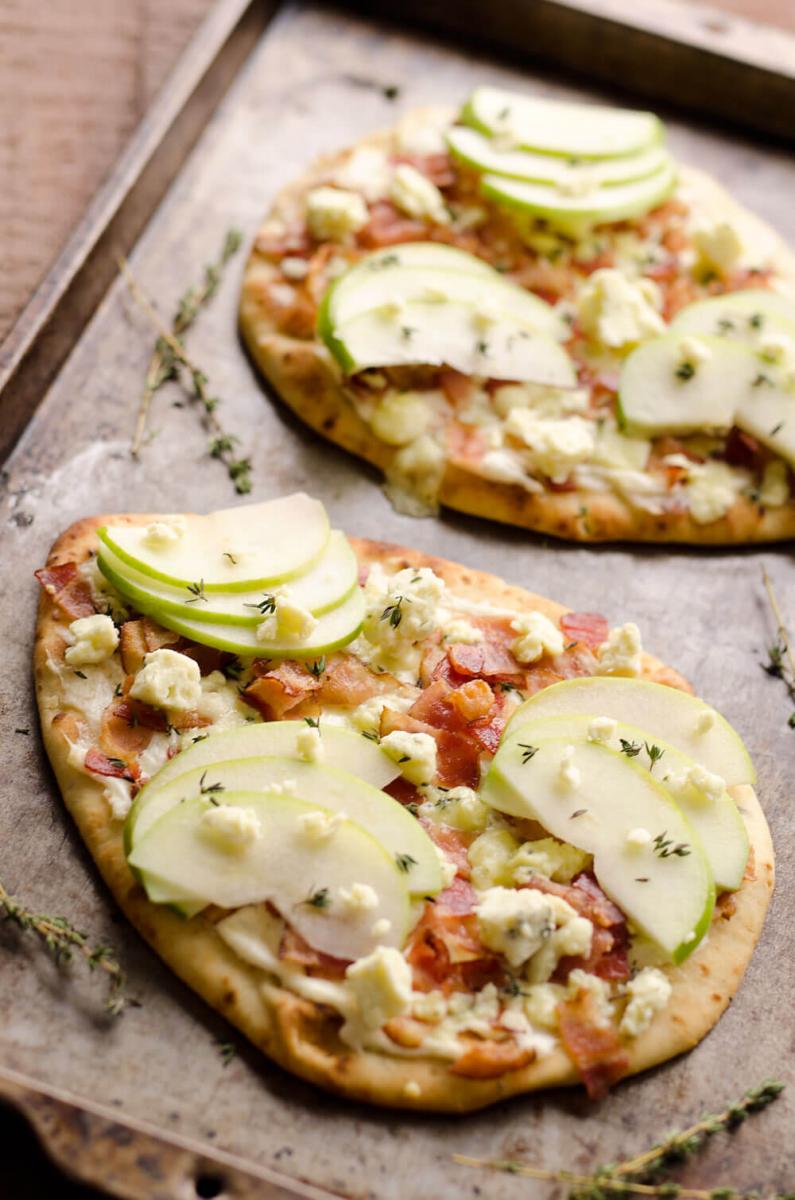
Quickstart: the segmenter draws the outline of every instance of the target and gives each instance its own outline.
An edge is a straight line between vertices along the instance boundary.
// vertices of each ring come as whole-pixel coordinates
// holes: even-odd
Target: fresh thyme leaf
[[[654,839],[654,852],[661,858],[666,858],[671,856],[684,857],[689,856],[691,852],[690,846],[686,843],[674,843],[673,840],[667,837],[667,831],[663,831],[663,833],[656,835]]]
[[[639,744],[620,737],[621,752],[629,758],[633,758],[639,755],[641,748]]]
[[[526,765],[534,756],[537,752],[539,748],[528,744],[518,743],[519,748],[522,752],[522,765]]]
[[[400,853],[395,856],[395,860],[398,868],[402,873],[408,874],[411,869],[417,865],[417,860],[409,854],[405,853]]]
[[[223,674],[226,679],[235,681],[239,680],[243,670],[243,665],[237,657],[232,657],[230,661],[222,665],[221,669]]]
[[[581,808],[576,810],[571,814],[569,819],[574,819],[578,818],[587,813],[587,808]]]
[[[193,745],[206,739],[209,737],[209,734],[205,733],[198,735],[194,736],[191,740]]]
[[[237,565],[238,560],[234,556],[231,552],[224,551],[222,556],[228,559],[232,565]]]
[[[663,756],[665,751],[655,744],[649,744],[648,742],[644,742],[644,747],[650,762],[650,771],[653,771],[655,765]]]
[[[326,668],[326,661],[325,657],[322,657],[310,664],[308,668],[310,672],[316,679],[320,679]]]
[[[199,602],[207,602],[207,598],[205,592],[204,580],[202,579],[197,583],[193,583],[186,585],[186,590],[190,593],[192,598],[185,601],[186,604],[193,604]]]
[[[329,889],[326,887],[311,891],[307,899],[303,903],[311,907],[321,910],[329,908],[332,902]]]
[[[127,771],[127,765],[125,761],[119,758],[115,757],[109,757],[107,762],[116,769],[123,770]]]
[[[379,742],[380,739],[378,733],[374,731],[362,731],[362,736],[365,738],[374,742]]]
[[[320,717],[315,718],[313,717],[303,717],[305,723],[312,728],[320,730]]]
[[[66,917],[40,914],[34,912],[8,893],[0,880],[0,917],[11,922],[24,932],[30,932],[37,936],[59,966],[69,963],[76,952],[81,956],[90,971],[101,969],[109,976],[110,988],[105,1005],[106,1011],[114,1017],[120,1015],[125,1005],[125,976],[111,947],[103,944],[91,946],[87,934],[76,929]]]
[[[752,387],[757,388],[764,385],[773,386],[773,381],[769,376],[762,372],[759,372],[752,382]]]
[[[771,430],[769,436],[775,436],[783,427],[785,421],[779,421]]]
[[[761,328],[764,322],[764,316],[760,313],[754,313],[749,318],[749,326],[757,330]]]
[[[209,799],[211,803],[217,806],[218,802],[213,798],[217,795],[225,791],[225,786],[219,782],[208,784],[205,783],[207,772],[206,770],[200,778],[199,785],[200,795],[205,796]]]
[[[689,381],[695,375],[696,369],[693,363],[685,361],[678,366],[675,371],[675,377],[683,381]]]
[[[379,259],[374,260],[368,264],[368,269],[372,271],[380,270],[398,265],[400,261],[398,254],[393,252],[385,255]]]
[[[776,642],[768,648],[768,662],[761,664],[766,673],[772,677],[782,680],[789,699],[795,702],[795,655],[793,655],[792,644],[783,613],[774,589],[772,581],[765,566],[762,570],[763,580],[768,598],[776,623]],[[790,714],[787,720],[788,727],[794,727],[793,718],[794,714]]]
[[[273,593],[264,593],[262,601],[256,602],[244,602],[244,606],[252,608],[259,611],[264,617],[275,613],[277,604],[276,597]]]
[[[401,336],[404,341],[409,341],[413,336],[417,332],[415,328],[408,326],[401,326]]]
[[[485,339],[481,339],[476,342],[476,352],[480,355],[486,357],[489,352],[489,342]]]
[[[238,1051],[234,1043],[222,1041],[217,1039],[216,1042],[222,1062],[222,1066],[226,1068],[237,1055]]]
[[[402,606],[404,602],[404,596],[398,596],[394,602],[386,606],[381,615],[381,620],[386,620],[393,629],[397,629],[401,623],[403,616]]]
[[[87,679],[87,675],[82,671],[76,668],[73,672],[74,675],[84,680]]]

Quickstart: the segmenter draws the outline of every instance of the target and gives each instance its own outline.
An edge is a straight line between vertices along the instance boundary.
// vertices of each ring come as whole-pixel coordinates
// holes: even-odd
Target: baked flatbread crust
[[[518,1093],[580,1082],[572,1062],[560,1048],[523,1068],[494,1079],[473,1079],[450,1074],[442,1060],[390,1057],[367,1051],[354,1051],[338,1038],[339,1016],[288,991],[234,954],[205,916],[186,921],[167,908],[150,903],[128,867],[122,845],[122,822],[113,820],[101,784],[69,762],[70,743],[63,728],[65,714],[83,715],[64,703],[59,678],[48,663],[63,651],[63,624],[49,595],[41,594],[34,653],[35,684],[44,743],[65,802],[108,887],[126,916],[171,969],[264,1053],[287,1070],[333,1092],[373,1104],[450,1112],[471,1111]],[[628,1042],[631,1075],[690,1049],[709,1032],[735,994],[761,932],[774,881],[773,851],[768,826],[752,787],[740,787],[733,792],[746,822],[752,847],[746,879],[725,908],[717,907],[709,935],[683,966],[664,968],[673,985],[672,999],[646,1032]],[[362,563],[381,561],[394,570],[404,566],[430,566],[457,594],[485,603],[536,608],[555,620],[568,610],[552,601],[507,584],[495,576],[416,551],[365,540],[350,539]],[[47,566],[84,561],[97,546],[96,529],[103,524],[138,524],[158,519],[151,516],[95,517],[79,521],[55,541]],[[682,677],[647,654],[644,663],[645,677],[688,688]]]
[[[782,540],[795,535],[795,499],[780,507],[764,507],[741,495],[724,517],[706,524],[697,523],[688,512],[652,513],[632,504],[616,492],[591,490],[530,492],[520,485],[491,481],[478,474],[466,460],[448,456],[438,495],[439,503],[452,509],[566,539],[596,542],[618,540],[722,545]],[[255,239],[243,279],[239,316],[241,333],[252,359],[277,394],[304,423],[325,438],[388,473],[397,449],[379,440],[351,403],[340,368],[320,339],[307,340],[279,333],[263,299],[268,287],[281,276],[278,268],[258,248]],[[394,144],[395,130],[382,130],[363,139],[353,147],[321,158],[302,176],[279,193],[262,227],[263,231],[276,220],[293,226],[303,213],[306,193],[337,171],[362,146],[387,150]],[[695,168],[680,167],[680,178],[693,193],[702,196],[728,216],[741,213],[765,231],[775,246],[776,277],[795,286],[795,256],[775,231],[744,209],[713,179]]]

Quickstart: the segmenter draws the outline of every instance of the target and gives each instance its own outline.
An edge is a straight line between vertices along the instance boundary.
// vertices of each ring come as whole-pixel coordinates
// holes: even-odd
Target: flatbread
[[[284,279],[265,246],[274,228],[302,225],[306,195],[313,187],[333,181],[355,152],[368,147],[395,152],[397,129],[379,131],[348,149],[323,158],[278,195],[254,243],[244,276],[240,305],[240,327],[246,347],[260,371],[286,405],[316,433],[375,466],[388,478],[398,451],[376,437],[355,406],[340,369],[320,339],[311,335],[289,336],[279,330],[265,297],[273,284]],[[767,507],[741,494],[722,517],[704,524],[695,520],[688,509],[654,512],[613,490],[592,489],[528,491],[522,484],[498,482],[480,475],[465,457],[449,451],[438,489],[437,502],[451,509],[567,539],[598,542],[624,539],[642,542],[672,542],[713,545],[777,541],[795,535],[795,496],[779,507]],[[679,188],[728,218],[739,215],[769,241],[777,281],[795,296],[795,257],[775,231],[739,205],[717,182],[696,168],[681,167]],[[437,120],[446,110],[428,109],[410,113],[404,120],[420,123],[425,113]],[[600,234],[609,244],[612,228],[602,225]]]
[[[62,658],[64,619],[46,592],[40,602],[34,657],[36,690],[45,745],[65,802],[110,891],[130,921],[174,972],[272,1059],[291,1072],[336,1093],[370,1103],[442,1111],[470,1111],[517,1093],[578,1082],[577,1071],[560,1048],[525,1067],[492,1079],[472,1079],[450,1074],[444,1062],[428,1058],[394,1058],[367,1051],[354,1051],[339,1039],[340,1018],[333,1012],[286,991],[267,974],[241,960],[220,937],[211,919],[203,915],[188,922],[167,908],[150,903],[128,867],[122,845],[122,822],[113,820],[100,780],[74,765],[68,731],[70,717],[90,718],[64,701],[60,676],[49,664]],[[737,989],[761,931],[773,884],[773,852],[767,824],[751,787],[741,787],[734,793],[747,825],[753,849],[745,881],[726,906],[717,906],[710,934],[684,966],[665,968],[674,988],[672,999],[646,1032],[629,1042],[630,1073],[641,1071],[691,1048],[711,1030]],[[395,570],[406,565],[431,567],[455,593],[480,602],[536,609],[555,619],[567,611],[554,602],[509,585],[494,576],[443,559],[381,543],[351,539],[362,564],[380,562]],[[104,523],[148,523],[153,517],[111,517],[86,518],[72,526],[55,542],[47,566],[84,561],[97,547],[96,529]],[[687,688],[682,676],[646,655],[643,674],[649,678]]]

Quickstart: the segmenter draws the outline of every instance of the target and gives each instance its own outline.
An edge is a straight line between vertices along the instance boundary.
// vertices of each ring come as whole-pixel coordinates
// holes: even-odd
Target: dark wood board
[[[779,887],[763,940],[738,998],[712,1035],[691,1055],[621,1087],[600,1107],[589,1106],[578,1091],[525,1099],[467,1118],[426,1118],[373,1111],[341,1102],[287,1077],[258,1056],[172,977],[118,916],[62,808],[41,753],[27,680],[35,588],[30,576],[60,528],[89,511],[213,509],[235,500],[222,468],[206,456],[206,439],[193,412],[172,406],[175,393],[158,396],[150,423],[155,435],[137,464],[127,453],[152,333],[117,281],[110,287],[7,462],[0,499],[0,552],[4,565],[0,620],[5,667],[0,680],[6,751],[0,794],[0,877],[40,910],[63,912],[119,951],[140,1004],[111,1025],[102,1016],[101,987],[76,973],[65,982],[34,945],[3,926],[0,942],[0,1088],[27,1107],[24,1094],[74,1099],[89,1112],[75,1123],[97,1119],[174,1138],[186,1153],[183,1184],[164,1183],[163,1195],[188,1195],[198,1156],[221,1152],[254,1175],[271,1172],[322,1191],[391,1200],[455,1196],[515,1197],[519,1185],[513,1177],[482,1177],[450,1163],[453,1151],[501,1157],[522,1152],[546,1164],[580,1168],[642,1148],[650,1139],[770,1075],[791,1076],[795,833],[791,816],[793,737],[781,688],[761,671],[758,659],[773,636],[759,575],[766,562],[786,603],[795,595],[795,570],[787,550],[717,552],[565,546],[458,517],[419,522],[394,514],[367,469],[301,430],[261,388],[236,340],[235,311],[242,257],[190,340],[223,400],[224,419],[253,455],[256,499],[304,486],[320,496],[349,532],[412,544],[496,572],[579,608],[600,608],[611,620],[638,619],[649,648],[684,670],[748,737],[779,852]],[[308,4],[283,8],[247,61],[134,250],[132,268],[165,315],[214,253],[230,223],[252,233],[271,196],[311,158],[390,121],[407,106],[432,101],[457,102],[480,78],[562,95],[589,94],[537,71],[521,73],[480,54]],[[710,169],[793,240],[795,221],[790,199],[795,173],[785,153],[740,137],[674,121],[669,136],[677,154]],[[789,1188],[793,1181],[793,1095],[711,1152],[687,1179]],[[131,1174],[110,1185],[118,1195],[153,1197]],[[224,1067],[216,1043],[231,1039],[240,1045],[238,1057]],[[87,1178],[104,1180],[100,1166],[86,1156]],[[401,89],[393,102],[383,92],[390,84]]]

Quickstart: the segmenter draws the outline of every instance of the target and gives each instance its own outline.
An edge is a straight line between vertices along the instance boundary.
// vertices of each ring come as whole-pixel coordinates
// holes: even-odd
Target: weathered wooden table
[[[236,341],[235,310],[241,260],[190,340],[223,400],[224,420],[252,455],[255,499],[303,487],[323,498],[335,520],[352,533],[412,544],[495,572],[579,608],[599,608],[614,622],[636,618],[649,648],[686,672],[744,733],[760,771],[760,791],[779,851],[779,885],[765,933],[737,1000],[709,1038],[690,1055],[622,1086],[597,1108],[575,1091],[531,1097],[468,1118],[422,1118],[341,1103],[289,1077],[252,1052],[171,975],[118,917],[64,811],[41,753],[28,680],[35,586],[30,575],[61,528],[86,512],[209,509],[235,500],[222,466],[207,457],[205,436],[192,409],[172,405],[177,393],[160,393],[151,417],[152,438],[138,463],[128,453],[152,333],[118,282],[110,289],[5,467],[0,500],[0,555],[4,564],[0,626],[5,661],[0,683],[5,749],[0,798],[0,876],[39,910],[68,913],[80,926],[117,946],[139,1006],[111,1024],[101,1014],[101,996],[89,978],[60,976],[33,943],[17,942],[13,930],[0,929],[0,1075],[14,1073],[22,1086],[61,1089],[113,1119],[179,1136],[190,1144],[234,1156],[255,1171],[277,1173],[321,1191],[391,1200],[476,1196],[515,1197],[520,1184],[508,1176],[486,1177],[451,1164],[452,1152],[501,1157],[525,1153],[538,1162],[578,1169],[639,1149],[658,1134],[772,1075],[792,1078],[795,892],[792,766],[795,742],[782,689],[758,665],[774,635],[759,574],[766,563],[792,616],[795,576],[790,550],[706,552],[617,546],[594,549],[564,545],[457,516],[419,522],[394,514],[367,468],[309,435],[265,393]],[[131,258],[136,275],[165,314],[215,251],[231,223],[251,233],[269,199],[309,158],[385,123],[410,105],[461,99],[476,78],[567,96],[575,89],[537,73],[525,74],[466,50],[304,4],[285,7],[248,61]],[[669,137],[676,153],[715,172],[746,201],[795,239],[794,167],[783,151],[672,119]],[[792,1189],[795,1087],[792,1094],[687,1171],[687,1180]],[[190,1176],[172,1189],[156,1181],[163,1162],[139,1156],[112,1183],[119,1196],[192,1195]],[[87,1120],[71,1129],[74,1169],[106,1181],[95,1157],[102,1152]],[[233,1038],[241,1048],[225,1067],[216,1044]],[[121,1141],[103,1146],[108,1165],[121,1162]],[[284,1195],[262,1183],[251,1195]]]

